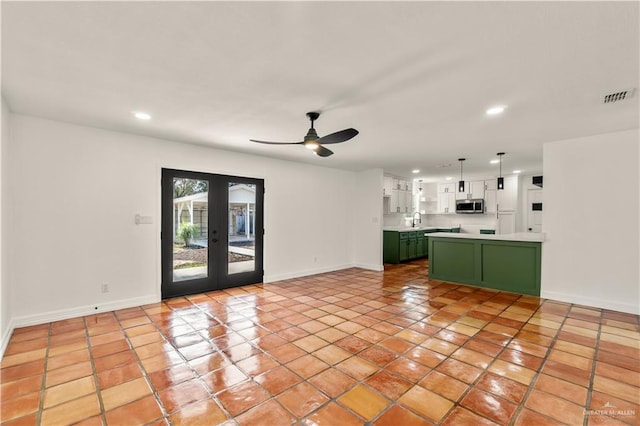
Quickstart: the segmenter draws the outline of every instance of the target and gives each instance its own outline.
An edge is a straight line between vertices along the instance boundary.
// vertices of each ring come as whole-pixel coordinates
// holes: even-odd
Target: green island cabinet
[[[428,257],[428,238],[424,234],[439,232],[459,232],[459,228],[439,228],[439,229],[396,231],[383,231],[383,259],[384,263],[390,263],[397,264],[404,261],[421,258]]]
[[[541,242],[454,238],[444,237],[429,237],[429,275],[431,279],[455,282],[499,290],[536,296],[540,296],[541,254]]]

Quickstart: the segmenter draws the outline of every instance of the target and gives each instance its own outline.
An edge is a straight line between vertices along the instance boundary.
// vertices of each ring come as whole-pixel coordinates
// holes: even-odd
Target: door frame
[[[167,167],[161,167],[160,240],[160,267],[161,271],[160,294],[161,299],[183,296],[262,282],[264,274],[263,262],[264,254],[264,179],[176,169]],[[208,196],[208,244],[207,277],[179,282],[184,287],[178,291],[173,279],[173,184],[164,184],[176,177],[209,181]],[[255,227],[254,232],[255,244],[254,271],[228,274],[228,211],[229,189],[228,182],[252,184],[256,186],[255,201]]]
[[[526,205],[526,219],[525,217],[526,224],[525,229],[526,227],[527,232],[537,232],[533,228],[530,220],[532,219],[532,212],[533,196],[536,194],[543,195],[543,188],[528,188],[526,196],[527,200]],[[541,228],[538,232],[542,232]],[[544,203],[543,208],[544,210]]]

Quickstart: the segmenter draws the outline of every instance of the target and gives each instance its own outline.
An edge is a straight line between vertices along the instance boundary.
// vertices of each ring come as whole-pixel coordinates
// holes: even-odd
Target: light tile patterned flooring
[[[471,425],[640,424],[640,337],[638,316],[428,280],[426,260],[397,266],[388,265],[385,273],[352,269],[264,285],[257,285],[169,300],[156,304],[18,329],[13,334],[1,364],[1,424],[86,425],[180,424],[303,425]]]

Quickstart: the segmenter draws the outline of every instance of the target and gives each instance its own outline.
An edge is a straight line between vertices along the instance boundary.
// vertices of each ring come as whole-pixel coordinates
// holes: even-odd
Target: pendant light
[[[497,189],[500,190],[504,190],[504,179],[502,176],[502,158],[505,154],[504,152],[500,152],[496,154],[499,156],[500,170],[499,176],[497,179]]]
[[[463,162],[467,159],[463,158],[459,158],[458,160],[460,163],[461,175],[460,180],[458,183],[458,191],[462,193],[465,192],[465,183],[463,179]]]

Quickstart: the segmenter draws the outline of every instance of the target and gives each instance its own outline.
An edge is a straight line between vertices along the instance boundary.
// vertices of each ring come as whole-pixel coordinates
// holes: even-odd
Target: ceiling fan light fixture
[[[305,141],[304,144],[305,147],[310,150],[317,150],[317,149],[319,146],[319,144],[315,141]]]
[[[355,129],[351,128],[346,129],[326,135],[322,137],[319,137],[314,127],[314,121],[319,117],[320,113],[318,112],[309,112],[307,115],[311,122],[311,126],[302,142],[274,142],[251,139],[249,140],[252,142],[271,145],[303,145],[319,157],[328,157],[334,154],[334,152],[324,146],[325,145],[341,143],[349,140],[356,136],[359,132]]]

